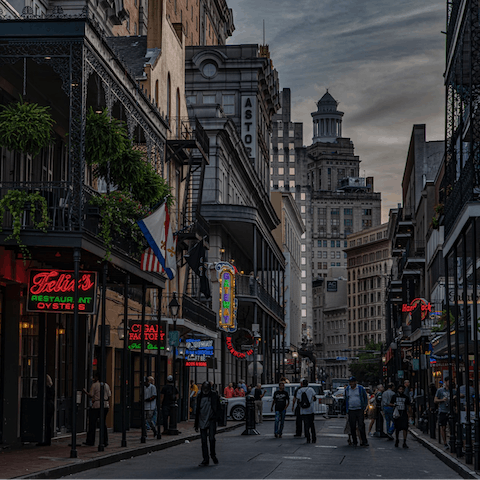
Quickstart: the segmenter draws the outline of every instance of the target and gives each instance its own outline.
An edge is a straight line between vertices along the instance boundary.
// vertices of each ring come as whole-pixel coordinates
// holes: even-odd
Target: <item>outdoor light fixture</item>
[[[173,297],[169,304],[169,307],[172,317],[176,318],[178,314],[180,305],[176,297],[176,292],[173,292]]]
[[[124,323],[123,321],[118,325],[117,330],[118,337],[120,340],[124,340],[125,336],[124,331]]]

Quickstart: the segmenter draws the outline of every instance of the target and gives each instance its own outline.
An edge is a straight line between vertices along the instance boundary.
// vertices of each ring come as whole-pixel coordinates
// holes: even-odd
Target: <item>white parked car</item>
[[[231,420],[242,421],[245,419],[246,411],[246,402],[245,397],[236,397],[228,399],[227,411],[227,415]],[[262,389],[266,391],[266,392],[263,398],[263,417],[273,416],[275,414],[271,410],[274,392],[279,388],[278,384],[262,385]],[[308,384],[316,391],[315,414],[326,414],[328,411],[328,406],[321,402],[324,397],[322,384]],[[292,403],[294,392],[301,385],[298,383],[289,383],[285,385],[285,390],[289,393],[290,399],[290,404],[287,410],[287,415],[294,415],[294,412],[292,408]]]

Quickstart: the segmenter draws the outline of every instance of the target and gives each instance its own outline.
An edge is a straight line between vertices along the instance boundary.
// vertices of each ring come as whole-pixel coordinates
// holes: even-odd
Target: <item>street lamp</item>
[[[173,321],[174,331],[176,331],[176,321],[179,311],[180,305],[176,297],[176,292],[173,292],[173,297],[169,304],[170,311]],[[179,434],[177,427],[177,420],[178,406],[174,406],[172,409],[168,431],[169,434]],[[172,345],[173,349],[173,384],[175,389],[176,383],[176,354],[179,344],[175,345]]]
[[[293,351],[292,354],[293,359],[294,357],[294,382],[298,381],[297,380],[297,363],[298,353],[297,351]]]

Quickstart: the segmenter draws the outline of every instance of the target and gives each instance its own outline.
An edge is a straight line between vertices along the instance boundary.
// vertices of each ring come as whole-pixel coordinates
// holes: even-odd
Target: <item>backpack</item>
[[[302,409],[306,409],[310,407],[310,402],[306,393],[306,391],[303,391],[301,395],[301,398],[299,404]]]

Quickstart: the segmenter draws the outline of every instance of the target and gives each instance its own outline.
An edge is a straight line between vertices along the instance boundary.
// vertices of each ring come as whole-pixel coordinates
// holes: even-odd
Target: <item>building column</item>
[[[257,228],[255,224],[253,226],[253,269],[254,277],[256,280],[257,276],[257,272],[258,268],[257,263]]]
[[[266,361],[267,357],[266,352],[266,344],[267,338],[266,331],[265,314],[265,313],[262,309],[261,319],[262,317],[262,328],[261,332],[262,338],[262,346],[261,353],[263,357],[263,372],[261,376],[261,382],[262,384],[267,383],[266,380],[267,379],[266,372]]]

